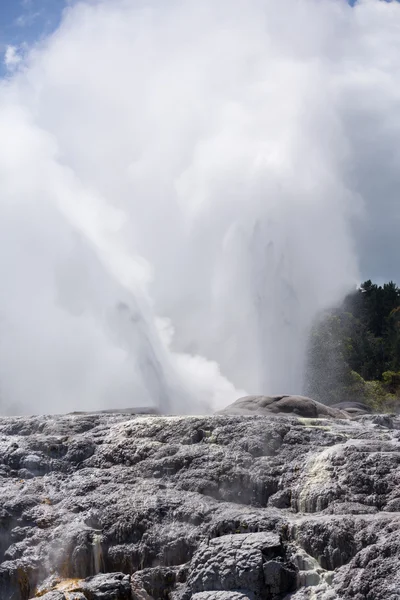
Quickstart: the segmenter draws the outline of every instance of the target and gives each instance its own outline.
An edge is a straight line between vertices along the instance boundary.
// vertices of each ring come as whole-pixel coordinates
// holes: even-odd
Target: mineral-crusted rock
[[[130,576],[122,573],[113,573],[111,574],[101,574],[82,580],[77,579],[65,580],[53,577],[39,587],[36,591],[36,596],[48,600],[132,600],[131,580]],[[53,591],[44,592],[49,587],[53,587]]]
[[[387,415],[365,415],[354,418],[313,418],[288,415],[217,415],[209,417],[169,417],[98,413],[43,417],[0,418],[0,600],[27,600],[38,597],[48,600],[259,600],[309,600],[400,600],[400,419]]]
[[[347,413],[353,416],[373,413],[371,407],[364,403],[358,402],[345,401],[332,405],[332,408],[338,409]]]
[[[293,414],[308,418],[348,418],[347,413],[337,408],[330,407],[306,397],[293,395],[269,396],[256,395],[240,398],[230,405],[217,413],[218,414],[252,415],[257,414],[263,415],[280,414]]]
[[[197,593],[192,596],[192,600],[254,600],[254,596],[245,594],[241,592],[229,591],[231,592],[221,591],[215,591],[211,592],[203,592]]]
[[[152,407],[129,407],[127,408],[117,408],[101,410],[97,411],[93,411],[89,413],[84,411],[75,411],[69,414],[73,415],[96,414],[118,414],[141,415],[150,415],[152,414],[157,415],[161,414],[158,408]]]
[[[285,549],[277,533],[265,532],[257,533],[226,535],[216,538],[202,544],[192,559],[190,566],[186,587],[181,600],[191,599],[194,594],[201,592],[222,591],[240,591],[245,594],[250,595],[256,600],[275,595],[284,592],[296,590],[297,584],[297,571],[293,563],[285,559]]]

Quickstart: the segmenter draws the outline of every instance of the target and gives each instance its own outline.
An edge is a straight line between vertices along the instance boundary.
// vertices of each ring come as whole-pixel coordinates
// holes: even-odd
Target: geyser
[[[0,88],[0,173],[0,233],[3,247],[0,257],[0,357],[1,411],[14,412],[60,411],[153,403],[170,412],[194,412],[220,408],[243,393],[302,393],[305,344],[310,324],[318,311],[337,301],[358,279],[357,251],[364,239],[354,217],[374,215],[375,200],[363,176],[374,177],[375,191],[384,186],[389,169],[388,187],[398,189],[396,164],[364,150],[373,141],[386,149],[397,146],[397,124],[389,130],[378,106],[396,106],[398,37],[393,34],[400,19],[400,5],[365,0],[352,8],[344,1],[238,0],[170,2],[117,0],[80,3],[67,9],[58,31],[28,52]],[[387,33],[384,49],[370,41]]]

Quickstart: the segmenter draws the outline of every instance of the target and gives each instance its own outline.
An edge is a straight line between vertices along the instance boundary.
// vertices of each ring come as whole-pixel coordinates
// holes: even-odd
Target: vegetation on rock
[[[331,405],[346,400],[364,401],[379,411],[393,411],[400,405],[400,290],[394,282],[377,285],[368,280],[361,285],[355,292],[348,295],[340,306],[332,309],[323,314],[315,324],[310,336],[306,377],[306,393],[317,400]]]

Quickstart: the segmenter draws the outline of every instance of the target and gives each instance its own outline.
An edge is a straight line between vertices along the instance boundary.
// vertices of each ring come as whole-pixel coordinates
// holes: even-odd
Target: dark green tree
[[[357,290],[347,296],[341,305],[321,315],[315,323],[310,335],[306,374],[306,393],[318,400],[330,404],[344,400],[355,399],[373,400],[374,394],[379,396],[379,402],[388,394],[393,395],[397,385],[400,392],[400,290],[392,280],[381,287],[368,279]]]

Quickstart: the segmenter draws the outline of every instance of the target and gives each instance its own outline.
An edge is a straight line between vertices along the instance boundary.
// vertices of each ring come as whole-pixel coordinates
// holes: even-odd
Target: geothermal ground
[[[245,416],[225,414],[206,417],[170,417],[95,413],[77,415],[0,418],[0,600],[121,600],[314,599],[395,600],[400,598],[400,418],[380,415],[308,418],[291,414]]]

